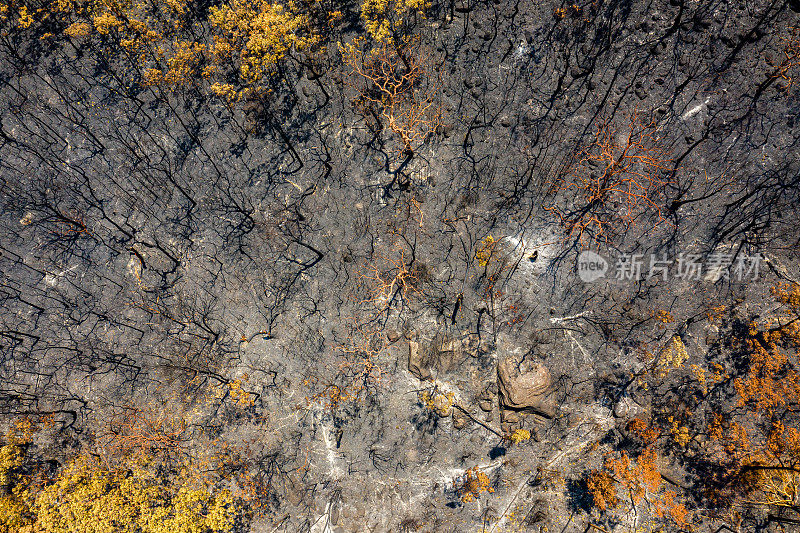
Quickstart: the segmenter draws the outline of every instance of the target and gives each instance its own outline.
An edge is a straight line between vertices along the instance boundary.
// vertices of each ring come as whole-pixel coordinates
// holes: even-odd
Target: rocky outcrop
[[[540,363],[528,363],[524,361],[518,365],[511,357],[499,361],[497,368],[500,405],[504,411],[521,411],[535,413],[548,418],[555,417],[555,404],[550,394],[552,387],[552,379],[550,373],[546,367]]]
[[[426,357],[418,342],[409,340],[408,369],[414,376],[423,381],[432,379],[432,374]]]
[[[481,349],[477,337],[473,335],[467,335],[462,338],[439,338],[426,345],[413,340],[409,341],[408,370],[416,377],[421,380],[431,380],[435,374],[453,371],[458,367],[460,362],[467,356],[476,357]]]

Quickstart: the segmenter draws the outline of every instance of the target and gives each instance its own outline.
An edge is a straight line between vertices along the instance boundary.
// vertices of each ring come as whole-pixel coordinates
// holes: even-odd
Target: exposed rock
[[[338,524],[338,522],[340,514],[339,506],[336,502],[331,506],[330,513],[330,520],[331,524],[336,525]]]
[[[463,339],[457,338],[439,338],[427,345],[411,340],[409,342],[409,355],[408,368],[411,373],[421,380],[430,380],[436,373],[449,372],[457,368],[459,363],[468,354],[476,356],[478,349],[478,339],[467,336]]]
[[[423,360],[423,353],[418,342],[414,341],[409,341],[408,370],[420,380],[429,380],[432,378],[432,374],[430,370]]]
[[[488,399],[484,399],[479,402],[479,405],[480,409],[486,412],[491,412],[493,409],[493,402]]]
[[[469,418],[464,415],[456,410],[453,414],[452,421],[454,429],[462,429],[466,427],[469,423]]]
[[[502,422],[512,424],[516,423],[520,421],[520,417],[518,412],[511,410],[503,410],[501,413]]]
[[[463,354],[463,345],[461,341],[453,339],[449,339],[441,343],[435,354],[434,363],[437,370],[444,372],[454,369],[458,361]]]
[[[506,358],[498,363],[497,367],[500,403],[504,410],[523,411],[537,413],[551,419],[555,414],[555,406],[548,394],[552,385],[552,380],[548,369],[539,363],[527,363],[523,361],[522,365],[518,365],[510,358]]]
[[[509,421],[505,421],[501,422],[501,431],[505,434],[509,434],[521,428],[521,424],[518,420],[513,422]],[[514,414],[515,417],[519,415]]]
[[[434,397],[433,404],[434,408],[439,416],[444,417],[448,417],[452,412],[452,404],[450,400],[447,396],[441,394]]]
[[[386,331],[386,336],[388,341],[393,343],[400,339],[401,335],[401,333],[396,330],[392,329],[390,329]]]
[[[613,413],[616,418],[625,419],[633,418],[640,414],[644,409],[627,396],[623,396],[614,406]]]

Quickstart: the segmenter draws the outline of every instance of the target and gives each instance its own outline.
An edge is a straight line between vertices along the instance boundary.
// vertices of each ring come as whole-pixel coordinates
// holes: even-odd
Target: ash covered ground
[[[453,0],[411,10],[389,46],[369,31],[365,3],[296,5],[310,19],[337,10],[313,46],[289,48],[266,78],[229,101],[213,93],[203,76],[171,83],[147,82],[149,54],[124,45],[132,30],[73,29],[89,11],[25,23],[11,3],[0,38],[0,299],[0,408],[9,433],[3,442],[25,456],[6,469],[5,499],[33,472],[52,485],[76,457],[95,454],[112,471],[137,452],[156,459],[166,480],[200,457],[219,456],[208,491],[233,493],[234,521],[221,531],[287,532],[534,531],[797,531],[800,526],[797,368],[800,196],[799,130],[800,4],[794,1],[588,1],[576,3]],[[85,531],[67,521],[50,527],[34,505],[14,531]],[[191,34],[210,43],[205,14],[219,4],[191,4]],[[107,531],[151,531],[131,518],[104,525]],[[20,437],[20,420],[34,428]]]

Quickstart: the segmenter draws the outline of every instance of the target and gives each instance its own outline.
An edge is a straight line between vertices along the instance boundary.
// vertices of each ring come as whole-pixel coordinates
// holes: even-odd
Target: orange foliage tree
[[[774,69],[772,76],[783,80],[783,86],[786,92],[790,92],[794,84],[795,72],[800,65],[800,27],[794,27],[789,30],[788,35],[783,38],[783,48],[780,55],[780,60],[776,61],[769,59],[768,62]]]
[[[106,418],[98,433],[98,442],[114,455],[129,455],[140,450],[145,450],[149,453],[162,453],[171,454],[180,450],[188,438],[187,425],[184,418],[171,416],[163,410],[159,412],[152,408],[125,407],[115,415]]]
[[[349,83],[358,94],[357,105],[365,115],[372,114],[385,127],[395,135],[399,145],[398,152],[403,155],[411,155],[441,123],[441,110],[436,101],[439,88],[423,61],[423,54],[413,46],[401,46],[388,42],[377,42],[374,47],[369,45],[366,39],[359,38],[348,44],[340,45],[343,61],[350,69]]]
[[[759,505],[767,508],[788,507],[800,512],[800,498],[796,489],[800,484],[800,419],[797,415],[800,404],[800,284],[780,284],[772,288],[772,294],[780,308],[774,315],[760,321],[751,320],[745,330],[732,338],[733,345],[745,356],[745,371],[732,380],[735,403],[734,409],[715,408],[705,430],[710,438],[706,460],[718,466],[712,495],[725,505]]]
[[[493,493],[494,489],[491,485],[490,478],[476,466],[465,471],[459,491],[462,502],[467,503],[479,498],[482,493]]]
[[[317,403],[331,411],[344,403],[359,402],[365,395],[371,393],[385,380],[385,370],[379,359],[386,344],[384,335],[375,327],[365,327],[353,324],[346,342],[337,347],[337,352],[341,357],[339,364],[332,367],[332,374],[322,377],[308,377],[303,385],[320,390],[308,399],[308,404]]]
[[[647,500],[657,513],[678,524],[688,520],[690,503],[704,509],[704,514],[734,525],[741,525],[743,520],[782,521],[781,510],[800,512],[800,323],[800,284],[779,284],[770,290],[778,307],[767,316],[744,320],[736,314],[734,305],[726,311],[719,306],[708,313],[708,319],[721,334],[703,360],[665,374],[654,367],[650,387],[667,386],[673,390],[655,403],[652,421],[634,420],[628,426],[629,433],[638,446],[630,452],[616,452],[608,457],[603,468],[589,473],[587,484],[598,510],[612,509],[626,500],[634,502]],[[671,455],[683,466],[688,487],[672,480],[675,490],[665,490],[662,482],[665,478],[656,465]],[[696,356],[687,348],[686,358]]]
[[[359,280],[365,287],[368,295],[359,303],[374,306],[376,315],[384,313],[398,301],[407,303],[411,297],[419,293],[419,273],[414,270],[413,257],[409,259],[403,248],[398,248],[395,256],[376,253],[375,259],[359,271]]]
[[[662,476],[657,466],[659,458],[655,446],[660,434],[656,428],[639,419],[633,419],[627,427],[643,447],[633,459],[626,451],[607,455],[602,469],[591,471],[587,479],[587,487],[592,497],[596,510],[609,512],[621,506],[622,502],[629,502],[633,508],[646,501],[658,519],[668,521],[674,526],[684,530],[690,524],[690,513],[683,504],[678,502],[677,495],[674,491],[665,488]]]
[[[656,225],[667,222],[662,215],[662,194],[664,187],[671,183],[670,173],[672,169],[668,152],[664,146],[663,138],[655,121],[644,121],[639,113],[633,111],[623,128],[614,127],[610,120],[598,124],[591,143],[578,153],[565,175],[554,182],[554,191],[557,195],[556,202],[546,209],[556,213],[569,236],[581,240],[585,237],[597,241],[606,241],[611,234],[624,232],[643,216],[655,216]]]

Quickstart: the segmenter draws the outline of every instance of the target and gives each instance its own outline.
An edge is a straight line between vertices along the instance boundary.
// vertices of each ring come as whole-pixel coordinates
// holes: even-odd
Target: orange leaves
[[[399,247],[395,256],[384,255],[380,253],[375,254],[376,260],[363,268],[359,273],[360,281],[366,285],[369,292],[367,298],[359,302],[374,304],[380,314],[385,311],[398,299],[407,302],[409,298],[419,292],[418,284],[419,280],[418,275],[412,268],[412,262],[407,260],[405,251]]]
[[[627,429],[641,439],[645,445],[650,445],[654,443],[659,436],[659,431],[655,426],[651,425],[639,418],[633,418],[628,424]]]
[[[354,326],[346,343],[337,347],[337,351],[344,355],[341,361],[333,370],[334,374],[323,379],[314,378],[305,380],[304,384],[312,388],[322,384],[322,390],[307,399],[308,403],[317,403],[329,410],[335,409],[342,403],[359,401],[362,397],[382,384],[385,378],[385,370],[378,360],[378,358],[385,346],[385,336],[378,330]]]
[[[634,462],[625,452],[620,453],[619,460],[609,456],[606,460],[605,469],[611,472],[614,479],[628,494],[634,504],[638,504],[645,496],[647,492],[655,493],[661,485],[661,477],[656,467],[656,453],[652,448],[646,447]]]
[[[772,295],[782,304],[788,307],[789,314],[793,313],[796,315],[800,310],[800,284],[779,284],[776,286],[771,288]]]
[[[800,376],[798,372],[800,339],[800,285],[777,285],[771,292],[780,308],[770,316],[744,323],[738,331],[731,334],[731,343],[746,359],[739,377],[731,380],[734,405],[741,411],[724,414],[717,405],[706,428],[708,439],[702,450],[702,460],[714,465],[710,480],[705,480],[709,499],[722,506],[747,498],[747,505],[784,505],[788,501],[795,501],[798,476],[795,470],[800,463],[800,428],[794,414],[800,401]],[[724,383],[720,372],[714,383]]]
[[[749,356],[749,367],[746,375],[734,381],[740,407],[748,406],[757,412],[771,413],[777,408],[800,403],[800,374],[797,369],[800,344],[800,286],[796,285],[788,286],[779,285],[772,288],[772,294],[779,303],[784,306],[777,318],[766,322],[763,326],[754,321],[750,323],[747,334],[740,343]]]
[[[138,451],[172,453],[180,449],[188,436],[186,422],[182,417],[174,417],[163,411],[157,411],[152,408],[141,409],[132,407],[125,407],[118,414],[109,418],[99,432],[99,442],[114,454],[126,455]]]
[[[782,39],[783,43],[783,49],[780,56],[780,61],[776,62],[769,60],[768,61],[774,69],[772,76],[783,80],[783,85],[786,92],[790,92],[794,83],[794,79],[796,75],[795,71],[800,65],[800,27],[791,27],[787,36]]]
[[[615,482],[611,475],[607,472],[602,470],[593,470],[590,474],[587,480],[587,486],[589,491],[592,496],[595,507],[601,511],[605,511],[608,509],[618,507],[620,502],[616,489]]]
[[[675,322],[675,318],[671,313],[667,311],[662,309],[663,310],[658,310],[654,313],[653,318],[659,322],[665,324],[671,323]]]
[[[350,84],[359,95],[358,105],[364,109],[365,114],[374,113],[379,115],[384,126],[397,136],[401,146],[399,152],[404,155],[413,153],[441,123],[441,111],[434,101],[440,87],[431,80],[422,58],[422,52],[411,47],[399,47],[387,42],[380,42],[373,48],[368,47],[364,39],[360,38],[349,44],[340,46],[343,61],[351,69]]]
[[[620,506],[623,501],[629,501],[633,507],[646,500],[652,507],[656,516],[660,519],[669,520],[679,528],[686,528],[689,523],[690,514],[686,507],[678,502],[676,493],[663,489],[662,477],[657,468],[658,457],[653,447],[647,446],[635,459],[631,459],[626,452],[622,452],[617,456],[607,456],[603,470],[593,470],[587,478],[587,487],[593,499],[594,505],[599,511],[606,511]]]
[[[657,516],[661,519],[670,519],[674,524],[680,528],[685,529],[690,525],[690,521],[691,515],[685,506],[676,501],[676,493],[672,491],[664,491],[659,502],[658,500],[653,502],[654,510]]]
[[[555,193],[563,193],[564,198],[548,209],[556,213],[570,236],[582,240],[585,236],[596,241],[606,241],[611,233],[624,232],[644,214],[655,215],[657,225],[667,222],[662,215],[661,197],[662,189],[670,183],[671,161],[658,128],[654,121],[643,122],[637,112],[633,112],[625,126],[617,130],[609,121],[599,124],[592,142],[584,149],[580,151],[564,177],[554,180]]]
[[[658,428],[639,418],[629,421],[627,428],[631,435],[643,445],[637,455],[631,456],[625,451],[607,454],[602,470],[592,470],[587,479],[587,487],[593,499],[595,507],[600,511],[606,511],[618,507],[624,502],[628,502],[634,508],[643,502],[647,503],[659,519],[670,521],[681,529],[688,525],[689,512],[683,505],[677,502],[677,494],[671,491],[665,490],[662,476],[659,470],[660,459],[656,450],[656,442],[661,434]]]

